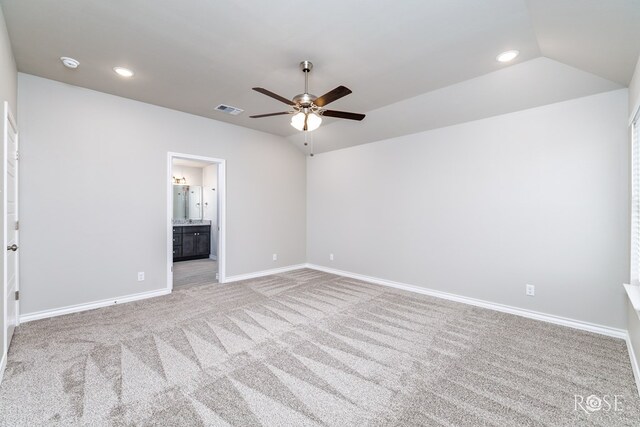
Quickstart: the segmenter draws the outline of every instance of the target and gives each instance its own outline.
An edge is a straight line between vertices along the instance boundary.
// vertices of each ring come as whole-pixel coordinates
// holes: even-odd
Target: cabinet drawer
[[[200,234],[209,233],[210,231],[210,226],[190,226],[188,227],[184,227],[183,233],[188,233],[192,234],[197,233],[202,233]]]
[[[182,234],[178,234],[174,233],[173,238],[173,244],[174,246],[183,244],[182,243]]]
[[[180,246],[174,246],[173,249],[173,258],[177,258],[182,256],[182,247]]]
[[[181,234],[183,232],[183,228],[185,227],[178,227],[174,226],[173,229],[173,233],[176,234]]]

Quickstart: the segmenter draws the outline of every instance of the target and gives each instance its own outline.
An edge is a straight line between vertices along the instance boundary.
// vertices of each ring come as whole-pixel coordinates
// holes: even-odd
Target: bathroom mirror
[[[202,197],[202,186],[184,185],[173,185],[173,220],[203,220]]]

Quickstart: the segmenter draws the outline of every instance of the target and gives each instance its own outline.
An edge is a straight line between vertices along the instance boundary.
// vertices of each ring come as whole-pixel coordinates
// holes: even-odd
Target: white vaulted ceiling
[[[319,152],[428,129],[627,86],[640,51],[640,0],[384,0],[354,1],[334,0],[312,1],[290,0],[267,1],[81,0],[1,0],[19,71],[288,137],[299,144],[301,135],[289,125],[287,116],[250,120],[249,115],[287,110],[284,104],[250,90],[257,85],[289,98],[303,91],[304,78],[297,64],[305,58],[315,63],[310,82],[311,92],[317,95],[344,84],[354,93],[330,105],[333,109],[367,113],[368,117],[361,123],[326,118],[313,138]],[[522,53],[511,65],[500,64],[494,59],[498,53],[515,48]],[[232,116],[213,110],[220,102],[246,110],[240,116]],[[129,67],[137,73],[130,80],[120,78],[111,70],[115,66]],[[58,59],[66,55],[81,61],[78,70],[65,69]]]

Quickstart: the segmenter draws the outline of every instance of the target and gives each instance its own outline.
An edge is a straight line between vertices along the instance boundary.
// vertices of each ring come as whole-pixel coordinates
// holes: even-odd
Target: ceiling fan
[[[308,86],[308,76],[314,65],[309,61],[302,61],[299,66],[305,75],[305,90],[303,94],[296,95],[292,100],[283,97],[263,88],[257,87],[251,88],[258,92],[280,101],[292,107],[293,108],[289,111],[249,116],[252,118],[261,118],[282,115],[292,114],[291,125],[295,128],[301,131],[312,131],[318,128],[322,121],[321,116],[360,121],[366,118],[364,114],[332,110],[322,108],[331,103],[353,92],[344,86],[340,86],[319,97],[309,93]]]

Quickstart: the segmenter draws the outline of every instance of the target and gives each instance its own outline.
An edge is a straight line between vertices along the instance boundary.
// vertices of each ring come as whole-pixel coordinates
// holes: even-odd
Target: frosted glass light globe
[[[298,130],[301,131],[304,129],[304,125],[305,115],[303,112],[299,112],[292,116],[291,121],[291,126],[292,126]]]
[[[312,131],[316,129],[321,125],[322,119],[318,114],[314,113],[310,113],[308,116],[307,121],[307,129],[308,131]]]
[[[312,131],[316,129],[321,125],[322,119],[318,114],[314,113],[308,113],[307,122],[307,131]],[[291,125],[295,128],[300,131],[304,131],[305,113],[300,112],[291,117]]]

